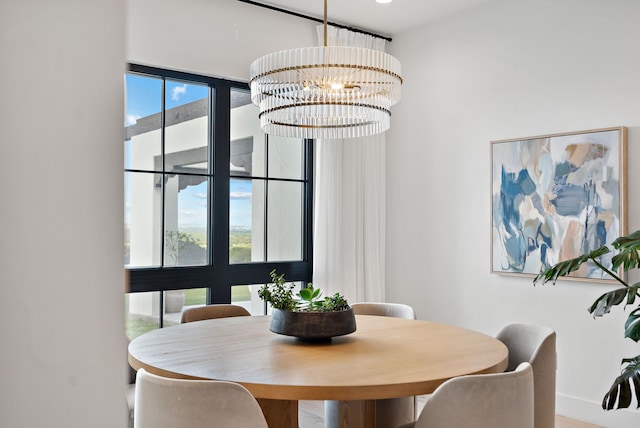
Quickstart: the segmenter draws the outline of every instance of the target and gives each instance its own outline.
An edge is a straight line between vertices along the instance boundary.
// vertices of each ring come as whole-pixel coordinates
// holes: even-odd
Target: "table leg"
[[[337,415],[334,414],[331,416],[332,420],[325,421],[326,428],[370,428],[376,426],[376,411],[375,400],[351,400],[349,401],[336,401],[337,405]]]
[[[262,410],[268,425],[271,428],[298,428],[298,402],[294,400],[257,399],[258,402]]]

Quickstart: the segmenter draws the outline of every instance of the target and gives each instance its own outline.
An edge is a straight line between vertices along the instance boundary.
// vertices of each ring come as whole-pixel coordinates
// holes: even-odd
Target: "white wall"
[[[128,33],[127,38],[127,55],[129,61],[147,65],[153,65],[243,81],[248,81],[250,63],[261,56],[279,50],[315,45],[315,23],[278,12],[232,0],[185,0],[181,1],[163,0],[136,0],[127,2]]]
[[[125,56],[124,1],[93,2],[66,0],[47,2],[29,0],[0,3],[0,166],[1,198],[0,279],[0,427],[126,427],[127,411],[124,390],[126,375],[126,349],[124,333],[123,210],[123,76]]]
[[[511,321],[544,324],[558,331],[558,413],[611,427],[639,426],[640,413],[631,411],[604,412],[600,407],[601,399],[619,372],[620,359],[640,354],[640,347],[623,337],[625,315],[620,308],[604,318],[594,320],[585,309],[609,287],[599,284],[564,281],[554,286],[533,286],[530,279],[490,274],[490,140],[627,125],[629,170],[628,224],[630,232],[640,228],[640,199],[638,193],[640,158],[640,58],[638,54],[640,3],[636,0],[504,0],[492,2],[426,27],[395,35],[390,51],[402,61],[404,79],[403,98],[393,109],[392,126],[387,136],[387,300],[414,303],[419,318],[455,324],[493,334]]]

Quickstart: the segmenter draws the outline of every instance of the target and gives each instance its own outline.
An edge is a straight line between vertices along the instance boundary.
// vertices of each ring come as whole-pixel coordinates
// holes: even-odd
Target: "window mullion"
[[[161,242],[160,259],[160,266],[165,267],[165,216],[166,212],[165,208],[166,196],[166,183],[165,154],[165,132],[166,116],[165,112],[166,104],[166,78],[162,78],[162,89],[161,104],[162,102],[160,121],[161,165],[161,184],[162,188],[161,197],[161,205],[162,209],[160,214],[161,220],[161,231],[160,238]]]
[[[212,231],[213,243],[212,247],[213,255],[212,259],[214,276],[212,283],[211,294],[210,298],[213,303],[231,302],[231,289],[227,281],[229,260],[229,188],[230,172],[229,168],[230,146],[230,86],[226,81],[216,85],[213,120],[214,124],[213,133],[213,148],[214,152],[213,161],[213,169],[214,173],[212,207],[216,207],[213,211]]]
[[[161,220],[160,243],[160,266],[165,267],[165,219],[166,211],[165,207],[166,197],[166,181],[165,158],[165,134],[166,116],[165,112],[166,108],[166,78],[162,78],[161,109],[160,123],[161,163],[161,209],[160,216]],[[160,289],[159,308],[158,312],[160,329],[164,327],[164,309],[165,291]]]
[[[221,90],[214,84],[209,84],[208,131],[209,156],[208,175],[209,180],[208,191],[208,247],[207,262],[210,266],[214,265],[213,257],[216,252],[214,244],[217,237],[217,231],[214,227],[214,216],[216,204],[215,199],[216,193],[214,187],[216,180],[216,171],[214,168],[214,163],[217,158],[215,151],[216,140],[215,135],[216,122],[214,119],[217,108],[215,96]],[[213,303],[213,285],[210,277],[207,282],[206,293],[206,304]],[[212,271],[215,272],[215,267]]]
[[[312,267],[313,259],[313,226],[314,214],[313,210],[314,204],[314,182],[313,178],[314,174],[313,166],[314,164],[313,149],[314,139],[303,140],[304,148],[304,190],[304,199],[303,240],[303,261],[308,262]]]

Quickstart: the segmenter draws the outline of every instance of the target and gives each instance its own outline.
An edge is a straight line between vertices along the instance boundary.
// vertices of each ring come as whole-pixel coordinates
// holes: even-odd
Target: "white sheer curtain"
[[[326,296],[337,292],[342,293],[350,303],[365,301],[385,301],[385,137],[384,133],[375,136],[343,140],[322,140],[316,142],[314,238],[314,286],[322,288]],[[358,46],[373,49],[384,50],[385,40],[347,30],[328,27],[328,45]],[[318,40],[323,43],[323,25],[318,25]]]

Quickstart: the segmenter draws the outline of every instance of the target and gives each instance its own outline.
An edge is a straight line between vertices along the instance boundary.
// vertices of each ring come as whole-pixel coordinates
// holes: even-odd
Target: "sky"
[[[125,126],[133,125],[140,118],[161,112],[162,102],[162,79],[130,74],[125,76],[126,92]],[[207,221],[207,203],[208,183],[204,182],[196,186],[190,186],[178,193],[178,224],[180,228],[206,227]],[[251,228],[251,201],[252,189],[251,180],[231,180],[230,187],[230,221],[231,227]],[[208,96],[208,86],[187,83],[166,79],[166,110],[204,98]],[[125,222],[130,223],[130,202],[129,181],[125,178]],[[129,167],[129,158],[130,144],[125,144],[125,168]]]

